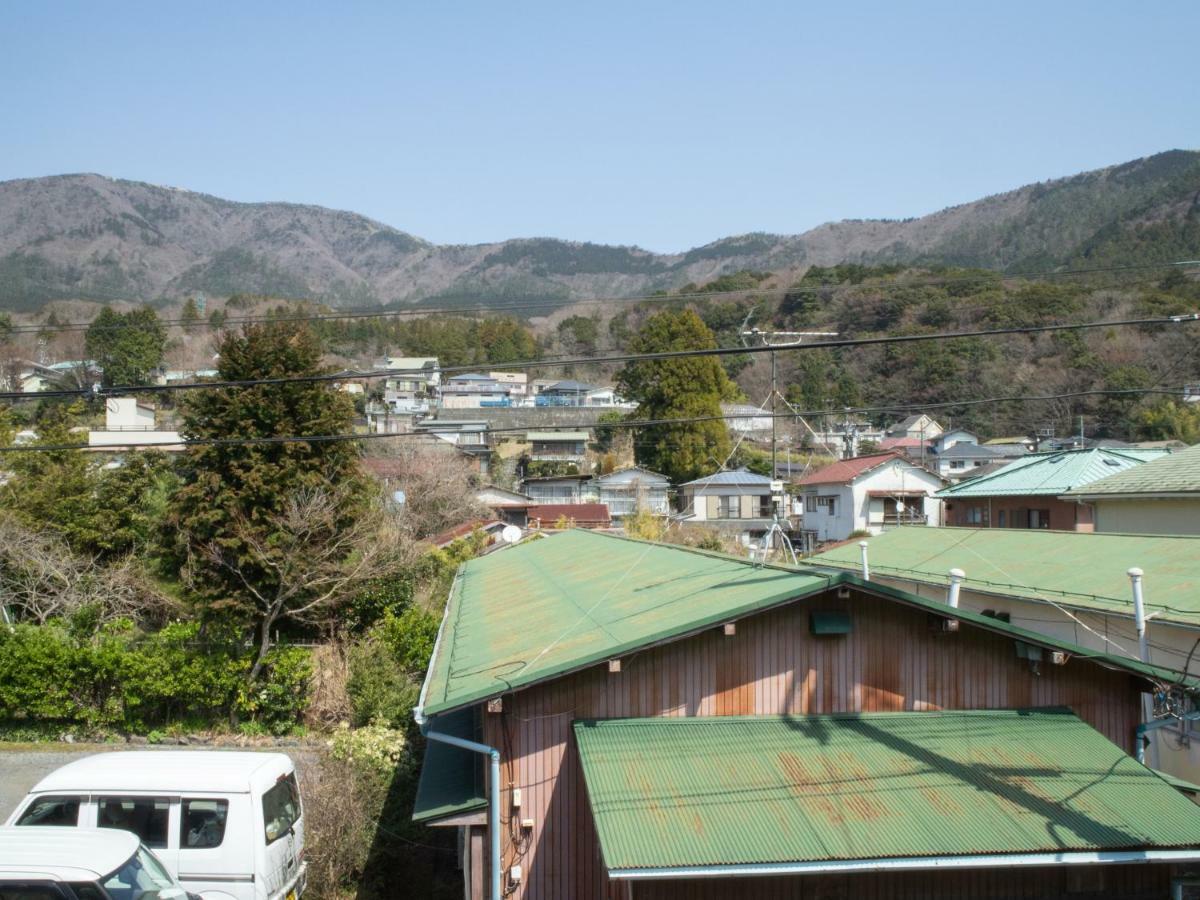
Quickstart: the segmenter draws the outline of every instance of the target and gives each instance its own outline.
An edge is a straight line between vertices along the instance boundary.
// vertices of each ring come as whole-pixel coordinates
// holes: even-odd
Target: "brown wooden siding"
[[[627,900],[627,886],[607,883],[570,727],[575,718],[773,714],[812,714],[867,711],[996,708],[1065,705],[1124,749],[1131,750],[1139,703],[1136,682],[1131,677],[1076,658],[1063,667],[1043,662],[1038,675],[1016,653],[1013,640],[965,625],[955,634],[931,629],[932,614],[857,592],[840,601],[833,592],[737,622],[736,635],[726,637],[720,628],[623,658],[620,673],[610,674],[604,664],[504,697],[504,712],[484,715],[486,742],[501,749],[504,796],[504,870],[519,862],[525,875],[512,897],[533,900],[610,898]],[[815,637],[808,632],[810,611],[851,611],[854,629],[849,635]],[[511,810],[511,787],[521,787],[522,810]],[[914,882],[941,880],[942,873],[926,873]],[[520,828],[525,818],[534,820],[530,832]]]
[[[885,900],[959,900],[963,898],[991,898],[1007,900],[1044,900],[1104,898],[1108,900],[1151,900],[1170,896],[1170,865],[1122,865],[1022,870],[988,869],[954,872],[906,872],[821,876],[699,880],[634,884],[631,900]]]

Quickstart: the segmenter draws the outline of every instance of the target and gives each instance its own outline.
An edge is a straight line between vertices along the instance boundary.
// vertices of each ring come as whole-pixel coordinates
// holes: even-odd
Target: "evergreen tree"
[[[714,472],[730,453],[730,436],[721,415],[720,401],[731,394],[734,389],[717,357],[681,357],[672,359],[633,361],[618,376],[619,387],[626,396],[639,402],[638,417],[647,419],[715,417],[707,421],[645,427],[638,436],[636,455],[638,463],[666,475],[678,483]],[[630,352],[645,353],[716,348],[716,342],[713,334],[693,310],[666,311],[650,317],[630,343]]]
[[[147,306],[122,314],[106,306],[91,323],[85,337],[85,346],[88,357],[103,370],[103,383],[107,386],[148,384],[154,370],[161,366],[166,348],[166,333],[155,312]]]
[[[273,591],[281,579],[279,568],[271,563],[269,548],[286,544],[288,536],[276,533],[289,501],[300,495],[324,492],[339,499],[331,531],[351,528],[366,508],[367,490],[358,466],[359,449],[351,441],[230,445],[198,445],[189,448],[181,464],[183,485],[174,495],[165,533],[168,549],[186,581],[209,613],[226,615],[243,628],[257,632],[262,647],[267,646],[269,622],[256,607],[256,594]],[[190,439],[211,439],[333,434],[351,431],[354,408],[350,397],[333,389],[328,382],[292,382],[195,392],[182,406],[183,434]],[[219,378],[234,381],[322,374],[321,347],[313,332],[301,324],[279,322],[247,326],[242,333],[229,332],[220,344]]]

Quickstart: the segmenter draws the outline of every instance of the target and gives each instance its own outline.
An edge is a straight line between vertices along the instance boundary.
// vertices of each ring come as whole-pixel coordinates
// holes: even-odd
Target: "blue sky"
[[[352,209],[439,243],[471,243],[523,236],[550,236],[676,251],[748,230],[796,233],[830,219],[915,216],[1020,185],[1179,147],[1200,148],[1200,79],[1194,63],[1200,4],[1193,2],[820,3],[521,3],[10,3],[0,33],[0,179],[86,171],[189,188],[237,200],[285,200]]]

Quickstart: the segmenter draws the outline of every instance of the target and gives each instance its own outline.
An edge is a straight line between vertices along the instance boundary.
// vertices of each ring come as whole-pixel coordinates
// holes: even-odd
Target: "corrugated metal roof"
[[[576,530],[571,530],[473,560],[465,565],[451,592],[442,643],[429,671],[425,712],[434,714],[516,688],[662,640],[793,598],[819,592],[829,584],[829,575],[761,566],[729,557]]]
[[[797,483],[802,486],[824,484],[846,484],[863,474],[891,461],[906,461],[902,455],[894,452],[887,452],[842,460],[831,464],[800,479]]]
[[[1200,845],[1200,815],[1191,801],[1065,709],[1018,710],[769,717],[668,718],[576,722],[574,729],[605,865],[611,870],[990,854],[1191,847]]]
[[[663,641],[671,640],[793,600],[816,595],[837,584],[852,584],[873,594],[945,616],[947,605],[875,582],[863,582],[851,573],[807,567],[763,566],[741,558],[573,529],[469,561],[459,571],[444,614],[443,633],[426,678],[425,714],[434,715],[537,683]],[[1100,653],[960,608],[954,615],[960,622],[1162,680],[1175,680],[1178,674],[1123,656]]]
[[[1157,450],[1092,448],[1031,454],[1015,461],[994,474],[970,479],[942,490],[936,496],[946,498],[982,496],[1057,496],[1077,487],[1097,481],[1119,471],[1141,465],[1164,455],[1164,451]]]
[[[474,752],[429,739],[426,748],[417,788],[413,816],[414,821],[430,821],[484,809],[487,803],[486,780],[483,769],[483,756]],[[477,741],[483,739],[473,707],[445,715],[437,720],[436,731],[465,739]]]
[[[961,459],[976,458],[999,459],[1003,458],[1003,454],[993,448],[964,442],[955,444],[936,455],[936,460],[949,459]]]
[[[1186,450],[1174,452],[1138,467],[1108,476],[1069,493],[1071,497],[1090,496],[1118,499],[1123,495],[1148,495],[1170,493],[1185,493],[1200,494],[1200,444]]]
[[[722,471],[687,482],[680,486],[751,485],[755,486],[762,485],[769,485],[772,480],[768,477],[756,474],[744,469],[729,471]]]
[[[934,584],[947,584],[949,568],[962,568],[968,577],[964,587],[1031,599],[1048,598],[1056,602],[1131,616],[1133,611],[1128,569],[1135,566],[1145,569],[1146,607],[1158,611],[1157,620],[1200,624],[1200,538],[1060,532],[1023,529],[988,529],[903,527],[884,532],[869,540],[869,560],[872,571]],[[856,541],[814,556],[808,562],[858,571],[862,562]]]

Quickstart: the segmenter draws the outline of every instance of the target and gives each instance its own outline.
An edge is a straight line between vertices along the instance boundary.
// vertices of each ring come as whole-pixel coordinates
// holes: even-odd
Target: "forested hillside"
[[[238,203],[198,193],[93,175],[67,175],[0,183],[0,309],[32,311],[55,299],[146,302],[178,300],[198,292],[220,297],[246,291],[345,306],[427,303],[442,306],[490,306],[515,301],[537,301],[553,306],[588,297],[630,297],[700,283],[743,270],[797,272],[810,265],[898,263],[979,267],[1012,272],[1200,256],[1200,152],[1171,151],[1112,167],[1026,186],[918,218],[903,220],[854,220],[826,224],[797,235],[752,234],[726,238],[682,253],[657,254],[636,248],[531,237],[483,245],[437,245],[354,213],[288,203]]]

